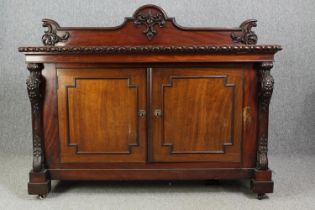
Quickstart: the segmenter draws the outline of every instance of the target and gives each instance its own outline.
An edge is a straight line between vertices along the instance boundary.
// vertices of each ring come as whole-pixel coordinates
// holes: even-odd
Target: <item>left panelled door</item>
[[[146,101],[146,69],[107,68],[93,69],[57,69],[58,85],[58,107],[59,129],[60,151],[60,159],[61,163],[90,163],[94,162],[98,163],[119,162],[145,162],[146,158],[146,119],[145,115]]]

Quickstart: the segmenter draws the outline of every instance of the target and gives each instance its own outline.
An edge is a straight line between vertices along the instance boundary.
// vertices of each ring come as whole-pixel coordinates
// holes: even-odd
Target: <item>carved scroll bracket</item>
[[[43,169],[43,163],[42,136],[42,112],[41,108],[42,100],[42,95],[41,91],[42,79],[41,72],[43,68],[43,64],[39,63],[29,63],[26,68],[30,71],[30,75],[26,81],[28,94],[31,104],[32,111],[33,139],[33,171],[38,172]]]
[[[270,70],[273,66],[273,63],[271,62],[266,62],[262,63],[259,71],[260,75],[260,105],[263,111],[268,111],[269,106],[271,98],[273,91],[274,84],[274,80],[271,74],[270,75]]]
[[[48,30],[44,32],[44,34],[42,37],[42,41],[45,46],[53,46],[57,43],[60,42],[67,41],[70,36],[69,32],[65,32],[63,36],[58,36],[57,32],[60,27],[58,23],[52,20],[48,19],[43,19],[42,22],[43,22],[42,26],[48,28]]]
[[[40,111],[40,106],[41,96],[40,87],[42,82],[41,79],[41,70],[43,69],[43,65],[42,64],[34,63],[30,63],[27,65],[27,69],[30,71],[30,75],[26,81],[29,98],[32,106],[32,111],[35,116],[38,116]]]
[[[165,26],[166,18],[165,16],[162,12],[158,11],[157,10],[155,15],[153,14],[151,9],[149,9],[146,13],[144,12],[140,12],[135,15],[134,19],[134,23],[136,26],[139,25],[145,25],[146,27],[146,28],[143,32],[147,37],[150,40],[154,39],[153,38],[157,33],[154,27],[155,25],[159,25],[159,27],[163,27]]]
[[[240,26],[241,30],[241,32],[239,33],[232,32],[231,35],[232,40],[236,43],[240,43],[248,45],[253,45],[257,43],[258,38],[254,31],[251,30],[252,28],[257,26],[257,20],[253,19],[252,19],[244,21]]]
[[[270,71],[273,66],[273,62],[264,62],[259,65],[258,69],[259,95],[259,118],[258,139],[257,162],[257,168],[260,170],[268,170],[268,158],[267,154],[268,150],[268,124],[269,110],[269,106],[271,98],[273,91],[274,84],[274,80],[270,73]]]

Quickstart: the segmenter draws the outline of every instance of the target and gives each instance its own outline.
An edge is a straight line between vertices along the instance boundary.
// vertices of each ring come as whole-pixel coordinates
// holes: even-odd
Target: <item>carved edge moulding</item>
[[[88,46],[78,47],[69,47],[71,46],[63,47],[18,47],[19,52],[30,52],[34,53],[39,52],[46,52],[62,54],[69,54],[73,53],[78,54],[91,54],[89,53],[98,54],[145,54],[150,53],[155,54],[164,53],[162,54],[179,53],[197,53],[214,54],[218,53],[223,54],[229,54],[233,53],[237,54],[250,53],[274,53],[282,49],[280,45],[237,45],[233,46],[229,45],[219,46],[210,45],[208,46],[98,46],[92,47]]]

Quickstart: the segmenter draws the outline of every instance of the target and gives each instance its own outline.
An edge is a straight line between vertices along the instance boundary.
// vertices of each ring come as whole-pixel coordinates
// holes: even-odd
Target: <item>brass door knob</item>
[[[156,118],[160,118],[162,115],[162,113],[160,109],[155,109],[154,111],[154,115]]]
[[[138,111],[138,115],[140,118],[144,118],[146,114],[146,111],[144,110],[140,110]]]

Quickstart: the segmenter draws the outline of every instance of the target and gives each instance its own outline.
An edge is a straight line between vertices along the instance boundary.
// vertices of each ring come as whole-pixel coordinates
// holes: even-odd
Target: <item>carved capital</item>
[[[39,63],[30,63],[27,65],[27,69],[30,71],[30,75],[26,81],[28,93],[32,108],[32,112],[36,115],[38,115],[40,110],[41,95],[41,91],[40,87],[42,82],[41,79],[41,70],[43,69],[43,65]]]
[[[42,37],[42,41],[45,46],[54,46],[56,43],[61,42],[67,41],[70,36],[69,32],[65,32],[64,35],[60,36],[58,36],[57,32],[60,27],[58,23],[52,20],[48,19],[43,19],[42,22],[43,22],[42,26],[48,28],[48,30],[44,32],[44,34]]]
[[[157,33],[154,27],[155,25],[159,25],[159,27],[164,27],[166,18],[163,14],[162,12],[156,11],[156,14],[154,15],[151,10],[150,8],[147,13],[141,12],[137,13],[135,17],[134,23],[136,26],[139,25],[145,25],[146,27],[146,28],[143,32],[147,37],[149,40],[153,39],[153,38],[156,34]]]
[[[270,75],[270,70],[273,66],[273,63],[271,62],[263,62],[260,67],[259,71],[260,85],[260,89],[259,93],[260,99],[260,105],[263,111],[268,111],[271,98],[273,91],[274,84],[274,80],[271,74]]]
[[[43,166],[43,160],[42,139],[42,122],[41,124],[42,118],[41,108],[42,100],[41,87],[42,83],[42,79],[41,72],[43,68],[43,64],[39,63],[29,63],[26,68],[30,71],[30,75],[26,81],[28,94],[31,104],[32,109],[33,131],[33,171],[38,172],[42,170]]]
[[[253,45],[257,43],[258,38],[254,31],[251,30],[252,28],[257,26],[257,20],[253,19],[252,19],[244,21],[240,26],[241,30],[241,32],[239,33],[232,32],[231,35],[232,40],[236,43],[240,43],[248,45]]]

